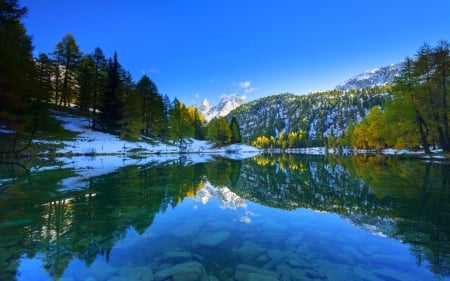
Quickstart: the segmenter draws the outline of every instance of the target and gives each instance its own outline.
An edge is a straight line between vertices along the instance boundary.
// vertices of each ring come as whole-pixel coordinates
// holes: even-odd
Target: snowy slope
[[[247,145],[236,144],[219,148],[214,147],[210,142],[191,139],[182,155],[178,146],[161,143],[153,144],[145,142],[129,142],[109,134],[89,129],[89,123],[88,118],[52,112],[52,116],[61,122],[66,130],[78,133],[77,137],[71,141],[57,141],[35,140],[34,143],[43,143],[47,145],[64,146],[56,151],[56,160],[61,164],[53,167],[35,167],[32,171],[39,171],[51,169],[74,169],[77,175],[61,182],[61,191],[86,188],[86,178],[110,173],[121,167],[132,165],[142,165],[152,163],[160,164],[174,162],[188,165],[213,161],[215,156],[237,159],[243,159],[255,156],[261,152],[257,149]]]
[[[347,80],[337,85],[336,88],[338,90],[351,90],[358,89],[371,88],[379,86],[384,86],[388,84],[392,84],[395,78],[399,76],[401,71],[403,67],[403,63],[397,63],[399,64],[394,64],[366,71]]]
[[[230,113],[237,121],[240,127],[241,136],[245,139],[253,140],[262,135],[269,137],[271,136],[278,137],[281,132],[286,133],[303,131],[309,140],[315,140],[332,135],[336,137],[342,136],[350,124],[361,121],[373,106],[381,106],[383,102],[389,98],[389,94],[366,91],[362,92],[349,93],[338,91],[331,91],[299,96],[288,94],[284,94],[267,97],[252,101],[241,106]]]
[[[145,142],[133,142],[122,140],[116,136],[101,132],[89,129],[89,123],[88,118],[65,114],[63,115],[57,113],[53,115],[57,120],[61,121],[65,129],[71,131],[78,133],[77,139],[70,141],[63,141],[65,147],[57,151],[58,154],[87,155],[137,154],[148,155],[146,154],[180,153],[179,146],[161,143],[153,144]],[[259,153],[257,149],[250,146],[242,145],[232,145],[219,148],[215,148],[211,142],[191,139],[187,147],[183,152],[192,153],[211,153],[220,154]]]

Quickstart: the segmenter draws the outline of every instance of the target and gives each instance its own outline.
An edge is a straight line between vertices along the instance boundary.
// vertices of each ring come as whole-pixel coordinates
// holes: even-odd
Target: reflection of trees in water
[[[318,156],[277,155],[272,157],[262,156],[242,161],[233,161],[222,159],[210,163],[185,166],[180,162],[164,165],[150,164],[146,166],[123,168],[108,175],[86,179],[84,189],[61,193],[57,191],[64,179],[75,176],[72,170],[44,171],[27,176],[24,172],[16,173],[16,179],[1,191],[0,210],[3,222],[0,226],[0,279],[10,279],[16,272],[20,258],[24,253],[29,257],[39,256],[44,262],[46,270],[56,279],[61,276],[71,260],[77,258],[89,265],[100,255],[108,257],[111,250],[131,226],[139,233],[143,233],[153,222],[155,215],[175,206],[187,196],[195,195],[207,179],[214,186],[226,186],[239,196],[264,205],[285,209],[306,208],[337,213],[352,220],[355,224],[384,223],[386,218],[395,223],[395,229],[385,229],[387,233],[408,243],[420,262],[428,260],[434,272],[444,275],[449,274],[449,218],[450,214],[449,167],[445,165],[435,165],[409,161],[398,161],[389,158],[371,157],[333,158]]]
[[[244,171],[236,191],[241,196],[262,204],[284,209],[306,208],[343,214],[358,212],[362,214],[375,216],[384,215],[385,210],[390,203],[386,201],[379,202],[369,187],[359,178],[351,175],[342,163],[332,158],[314,157],[300,157],[293,155],[279,155],[271,157],[258,156],[252,162],[246,161],[243,169]],[[382,208],[374,204],[383,204]]]
[[[203,166],[162,165],[149,165],[142,167],[126,167],[107,175],[86,179],[84,189],[61,193],[57,191],[64,179],[75,176],[74,172],[69,170],[45,171],[29,176],[23,175],[15,180],[1,195],[9,200],[0,200],[0,210],[4,223],[0,227],[0,248],[1,252],[0,280],[9,280],[16,274],[19,260],[24,253],[30,258],[37,256],[43,260],[45,269],[55,280],[61,277],[70,261],[76,257],[89,266],[94,262],[98,255],[104,256],[108,259],[110,251],[116,243],[124,237],[128,228],[132,227],[139,233],[143,233],[152,223],[155,215],[177,205],[186,195],[193,195],[200,187],[204,170]]]
[[[449,165],[438,165],[407,160],[399,161],[391,158],[364,155],[347,158],[332,158],[317,156],[276,155],[271,157],[264,155],[244,163],[241,181],[232,190],[238,195],[259,203],[273,207],[290,209],[305,208],[336,213],[351,220],[358,225],[375,225],[388,235],[406,242],[411,245],[411,249],[415,254],[419,263],[425,260],[429,261],[434,272],[443,275],[450,275],[450,223],[450,188],[449,184],[450,170]],[[386,219],[394,224],[389,225]]]
[[[391,217],[396,218],[399,231],[396,236],[411,245],[411,250],[416,256],[419,263],[427,259],[433,271],[444,276],[450,274],[450,181],[450,165],[443,163],[439,164],[414,161],[398,161],[391,158],[359,156],[351,158],[352,164],[348,166],[371,187],[379,198],[387,198],[396,204],[391,211]]]

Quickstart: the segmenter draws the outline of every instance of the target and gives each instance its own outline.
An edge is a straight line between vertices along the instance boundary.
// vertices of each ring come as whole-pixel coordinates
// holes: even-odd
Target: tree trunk
[[[446,81],[447,75],[446,71],[445,58],[443,63],[442,78],[442,101],[443,113],[444,139],[443,150],[447,152],[450,152],[450,137],[449,130],[448,113],[446,97],[447,97],[447,88]]]
[[[416,110],[417,118],[416,117],[416,122],[418,126],[421,142],[423,147],[426,154],[430,154],[431,153],[428,142],[427,140],[429,131],[423,118],[418,110]]]

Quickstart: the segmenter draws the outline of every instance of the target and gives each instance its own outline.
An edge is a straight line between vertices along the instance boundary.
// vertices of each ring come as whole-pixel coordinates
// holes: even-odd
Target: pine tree
[[[152,135],[157,136],[161,135],[163,117],[164,111],[164,106],[162,96],[158,92],[157,86],[155,84],[148,76],[144,75],[137,84],[137,88],[139,92],[141,97],[142,111],[143,116],[142,117],[144,125],[143,133],[148,136]]]
[[[186,106],[182,103],[179,100],[175,99],[173,105],[174,106],[170,109],[169,116],[169,128],[168,135],[171,140],[175,141],[182,150],[186,148],[187,142],[187,138],[193,137],[195,132],[192,121]]]
[[[386,147],[386,142],[385,138],[386,134],[386,127],[383,122],[383,113],[378,106],[374,106],[366,118],[368,124],[367,131],[367,143],[369,148],[373,148],[380,152],[380,151]]]
[[[124,93],[125,99],[123,117],[121,124],[121,137],[132,140],[138,140],[142,129],[144,125],[142,118],[142,110],[140,93],[136,88],[136,86],[133,82],[130,74],[126,73],[124,77]]]
[[[199,111],[198,109],[192,106],[188,106],[190,107],[187,107],[187,112],[191,121],[191,125],[194,129],[194,133],[193,137],[197,139],[204,139],[204,138],[206,134],[205,120],[203,116]]]
[[[230,128],[230,124],[228,122],[225,117],[221,116],[222,117],[217,117],[209,121],[207,132],[206,139],[214,142],[220,145],[228,144],[231,140],[232,132]]]
[[[216,142],[218,141],[217,137],[218,131],[218,120],[219,119],[215,118],[211,120],[210,120],[207,127],[206,139],[210,141]]]
[[[241,135],[239,126],[235,117],[233,116],[230,123],[231,137],[231,143],[240,143],[241,141]]]
[[[441,139],[441,144],[442,148],[446,151],[450,151],[450,134],[448,117],[449,111],[447,98],[448,96],[448,86],[450,75],[450,44],[445,41],[440,41],[434,51],[432,55],[433,60],[433,64],[435,71],[433,77],[437,90],[438,94],[437,101],[435,105],[437,113],[439,117],[439,122],[443,128],[439,132]]]
[[[51,103],[51,94],[53,93],[52,72],[53,62],[46,53],[40,53],[36,61],[37,69],[37,77],[40,90],[43,92],[43,100],[47,103]]]
[[[91,127],[95,129],[97,125],[98,117],[98,113],[102,107],[102,103],[104,95],[106,91],[108,77],[107,66],[107,61],[102,51],[98,46],[91,55],[91,58],[95,65],[94,70],[93,83],[94,89],[93,87],[93,92],[91,95],[91,105],[90,103],[91,109],[90,111],[91,115],[91,122],[92,126]]]
[[[91,57],[87,55],[84,55],[80,62],[77,80],[78,80],[79,91],[79,95],[77,103],[81,111],[87,115],[91,109],[92,105],[92,99],[94,91],[95,64]]]
[[[52,64],[51,71],[54,82],[53,83],[53,89],[52,98],[54,103],[58,106],[62,106],[62,96],[61,92],[62,90],[63,72],[62,65],[61,67],[62,61],[62,47],[57,46],[52,54]]]
[[[38,90],[36,70],[32,55],[32,45],[31,38],[26,34],[26,30],[21,22],[21,18],[26,14],[27,9],[19,6],[18,0],[0,0],[0,105],[0,127],[16,132],[8,144],[2,142],[0,152],[12,152],[20,150],[17,146],[18,137],[19,133],[34,131],[38,117],[40,113],[36,111],[39,107],[42,92]]]
[[[167,140],[169,132],[169,114],[172,108],[171,104],[170,99],[167,95],[164,95],[162,99],[163,105],[163,112],[162,116],[161,125],[160,139],[163,141]]]
[[[78,94],[77,91],[77,73],[81,55],[79,48],[72,34],[68,33],[61,41],[57,43],[56,48],[61,60],[57,62],[59,62],[63,69],[63,74],[61,92],[61,105],[65,107],[69,107],[72,102],[74,102]]]
[[[107,72],[108,74],[107,86],[103,97],[102,114],[101,118],[104,129],[112,133],[119,133],[120,126],[123,116],[123,91],[122,70],[121,66],[118,61],[117,54],[116,51],[113,58],[109,60]]]

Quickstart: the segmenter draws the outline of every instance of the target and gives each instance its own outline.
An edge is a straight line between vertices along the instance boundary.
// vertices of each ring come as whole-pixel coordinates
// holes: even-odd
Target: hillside
[[[283,94],[266,97],[245,104],[230,112],[228,116],[230,119],[233,115],[237,120],[240,126],[242,138],[246,142],[250,142],[259,136],[271,136],[278,137],[280,132],[286,133],[302,131],[305,136],[308,145],[322,144],[322,138],[330,135],[337,136],[341,136],[350,125],[361,120],[369,111],[375,105],[381,105],[391,96],[385,92],[385,88],[371,88],[373,89],[342,91],[336,90],[299,96],[291,94]]]
[[[388,84],[393,84],[395,78],[399,76],[401,71],[403,68],[403,63],[394,64],[366,71],[351,78],[337,85],[335,89],[344,91],[347,90],[355,90],[367,88],[382,87]]]
[[[339,84],[332,90],[304,95],[282,94],[265,97],[242,105],[229,113],[228,117],[236,117],[241,130],[241,134],[245,142],[251,142],[261,136],[278,138],[280,133],[301,132],[304,141],[302,145],[323,145],[323,139],[329,136],[337,137],[342,136],[349,126],[362,120],[373,106],[381,106],[390,96],[385,86],[394,84],[395,78],[399,76],[403,66],[403,62],[366,71],[354,76]]]

